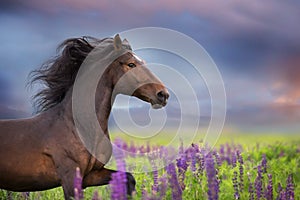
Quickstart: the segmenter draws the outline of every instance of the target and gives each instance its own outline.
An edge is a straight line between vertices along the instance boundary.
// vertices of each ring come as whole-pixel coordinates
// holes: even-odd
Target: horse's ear
[[[129,43],[127,39],[123,39],[122,43],[126,45],[129,45]]]
[[[122,42],[120,37],[118,33],[114,38],[114,46],[115,50],[118,50],[122,48]]]
[[[122,40],[123,45],[126,45],[127,46],[127,50],[128,48],[131,52],[132,50],[132,49],[127,39],[123,39],[123,42]]]

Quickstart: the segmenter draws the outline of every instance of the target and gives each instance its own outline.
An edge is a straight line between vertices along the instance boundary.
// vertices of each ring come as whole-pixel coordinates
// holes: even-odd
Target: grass
[[[243,187],[239,189],[239,193],[240,199],[249,199],[249,185],[254,184],[257,177],[258,171],[257,166],[261,164],[263,155],[265,155],[267,160],[267,173],[262,173],[262,187],[267,189],[268,183],[268,174],[272,174],[273,200],[278,196],[277,188],[280,183],[284,189],[287,187],[287,177],[292,174],[294,187],[295,199],[300,197],[300,135],[268,134],[223,134],[219,139],[215,147],[216,152],[220,152],[220,148],[225,144],[233,148],[241,148],[241,155],[244,161],[243,166],[244,171],[242,175],[243,183]],[[185,174],[185,178],[183,182],[185,186],[182,196],[183,199],[208,199],[208,191],[206,171],[196,177],[189,167]],[[236,172],[239,176],[240,164],[238,163],[234,166],[228,162],[223,162],[219,167],[215,164],[220,182],[219,199],[234,199],[235,191],[233,185],[233,180]],[[153,175],[150,171],[149,173],[138,173],[133,175],[137,182],[136,193],[133,199],[142,199],[145,192],[150,196],[154,193],[152,189],[153,183]],[[25,197],[23,193],[12,193],[12,199],[63,199],[63,192],[61,188],[57,188],[51,190],[39,192],[31,192],[29,197]],[[110,199],[110,190],[109,186],[103,186],[101,187],[92,187],[85,190],[84,193],[85,199],[91,199],[96,190],[102,199]],[[7,192],[0,189],[0,199],[7,199]],[[169,188],[164,199],[171,199],[171,188]],[[165,168],[158,171],[160,178],[166,174]],[[166,138],[165,140],[160,140],[159,145],[163,145],[168,142]]]

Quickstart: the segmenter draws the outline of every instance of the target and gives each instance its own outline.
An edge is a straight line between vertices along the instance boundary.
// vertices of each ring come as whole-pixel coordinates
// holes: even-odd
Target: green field
[[[251,199],[251,192],[249,192],[249,186],[254,190],[253,194],[253,199],[258,199],[255,190],[258,178],[258,166],[263,166],[262,162],[264,155],[266,159],[266,171],[261,174],[260,181],[262,189],[262,194],[260,199],[271,199],[263,193],[266,193],[271,184],[271,195],[272,199],[276,199],[280,194],[278,187],[279,183],[285,192],[286,190],[288,177],[291,177],[292,188],[294,193],[294,199],[300,199],[300,136],[295,134],[294,135],[274,134],[223,134],[219,139],[214,149],[215,151],[214,164],[217,174],[216,176],[219,183],[218,199]],[[208,190],[209,190],[207,170],[199,171],[201,167],[199,163],[195,165],[198,170],[194,173],[191,169],[191,162],[187,161],[189,166],[182,176],[177,165],[177,180],[179,185],[183,187],[182,194],[182,199],[208,199]],[[166,194],[159,198],[160,193],[154,192],[153,187],[154,181],[152,172],[148,173],[138,173],[133,175],[137,182],[136,189],[136,193],[132,199],[172,199],[172,187],[167,178],[167,183],[159,182],[169,176],[164,168],[158,171],[158,186],[167,186]],[[10,193],[11,199],[63,199],[63,193],[61,188],[58,188],[41,192],[31,192],[28,197],[23,193]],[[85,199],[92,199],[96,190],[102,199],[110,199],[110,186],[97,187],[89,188],[84,191],[84,195]],[[217,157],[222,160],[222,148],[225,148],[225,152],[224,157],[229,147],[235,156],[235,149],[239,151],[242,159],[242,163],[238,160],[234,162],[232,157],[233,164],[224,161],[219,163]],[[7,191],[0,190],[0,199],[7,199]],[[204,144],[199,143],[199,147],[204,149]],[[158,145],[164,145],[161,140]],[[241,173],[241,167],[243,170],[242,175]]]

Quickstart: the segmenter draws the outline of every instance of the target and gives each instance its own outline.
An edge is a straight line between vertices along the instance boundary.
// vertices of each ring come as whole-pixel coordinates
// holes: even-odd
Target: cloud
[[[8,80],[5,77],[1,76],[0,77],[0,104],[5,104],[9,102],[10,101],[9,94],[9,90],[11,89],[11,85],[10,85]]]
[[[0,119],[11,118],[27,117],[30,116],[30,112],[28,106],[29,105],[25,102],[24,97],[15,87],[14,89],[13,83],[10,81],[0,73]]]
[[[21,118],[30,117],[30,114],[21,110],[17,110],[13,108],[10,108],[4,105],[0,105],[0,119],[16,119]]]
[[[271,88],[272,95],[274,96],[274,103],[284,105],[300,105],[300,81],[299,77],[300,71],[300,50],[298,54],[288,55],[284,58],[283,58],[272,65],[269,69],[272,70],[273,78]]]
[[[244,130],[252,130],[254,129],[262,131],[262,129],[275,132],[297,132],[300,127],[299,123],[300,115],[300,79],[298,78],[300,73],[300,54],[296,52],[292,53],[288,52],[271,61],[265,63],[266,65],[261,71],[261,76],[254,76],[248,73],[234,78],[234,73],[225,80],[227,84],[228,109],[227,116],[227,125],[238,127]]]
[[[254,105],[247,107],[242,108],[235,110],[230,110],[227,112],[226,127],[233,127],[243,131],[253,132],[251,131],[263,132],[267,132],[286,133],[293,132],[298,133],[300,127],[299,123],[300,113],[300,105],[284,105],[268,104],[263,105]]]
[[[178,1],[165,0],[141,1],[126,1],[92,0],[85,1],[79,0],[55,0],[51,1],[41,0],[13,0],[0,2],[0,25],[6,28],[1,30],[2,35],[1,44],[1,53],[2,66],[9,68],[14,67],[19,75],[22,71],[25,78],[29,69],[38,67],[45,60],[55,53],[55,46],[68,37],[86,35],[92,35],[98,37],[105,37],[127,29],[142,26],[159,26],[171,28],[182,32],[194,38],[206,48],[218,65],[224,77],[229,103],[228,122],[239,126],[246,125],[273,125],[294,122],[298,118],[299,90],[299,82],[297,76],[300,72],[299,62],[300,28],[297,23],[300,18],[299,2],[273,1],[269,0],[263,2],[256,0],[246,2],[235,0],[200,1],[196,0]],[[23,110],[20,101],[13,100],[8,84],[0,83],[0,103],[4,104],[7,110],[9,105],[15,110]],[[26,67],[27,72],[23,73]],[[22,79],[21,74],[18,79]],[[1,75],[3,71],[1,67]]]
[[[188,12],[205,19],[208,22],[214,22],[223,28],[227,29],[225,33],[229,31],[234,32],[248,31],[252,32],[263,31],[274,31],[274,35],[285,33],[289,33],[288,37],[298,35],[295,30],[299,31],[299,27],[295,25],[296,21],[291,19],[298,19],[300,15],[298,11],[299,3],[295,2],[291,3],[282,1],[274,1],[270,0],[262,2],[258,0],[248,1],[246,2],[235,0],[224,1],[220,0],[213,1],[195,0],[180,1],[180,0],[166,0],[136,1],[126,0],[120,1],[98,0],[89,0],[85,1],[77,0],[54,0],[50,1],[44,0],[28,0],[26,1],[16,0],[1,2],[2,9],[9,10],[27,10],[32,10],[46,14],[69,13],[80,13],[89,12],[91,15],[99,13],[103,17],[107,16],[109,21],[113,20],[115,25],[122,24],[127,18],[132,19],[143,19],[145,24],[152,17],[161,12],[168,14],[172,17]],[[287,28],[292,28],[292,34]],[[126,21],[128,25],[131,21]]]

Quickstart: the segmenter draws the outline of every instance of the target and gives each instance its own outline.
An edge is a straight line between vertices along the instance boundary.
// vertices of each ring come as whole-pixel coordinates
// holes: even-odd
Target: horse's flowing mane
[[[66,94],[69,89],[74,83],[77,73],[82,63],[89,53],[99,44],[107,38],[101,40],[91,37],[82,37],[80,38],[74,38],[68,39],[61,43],[57,49],[58,55],[52,59],[43,64],[40,69],[35,70],[31,72],[29,76],[30,80],[29,84],[31,85],[37,82],[43,84],[45,87],[33,96],[34,104],[36,108],[36,112],[40,112],[45,111],[61,102],[64,98]]]

